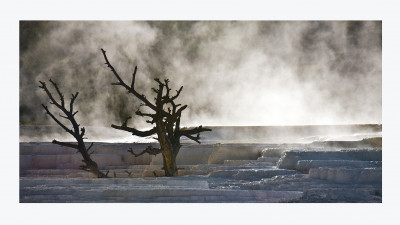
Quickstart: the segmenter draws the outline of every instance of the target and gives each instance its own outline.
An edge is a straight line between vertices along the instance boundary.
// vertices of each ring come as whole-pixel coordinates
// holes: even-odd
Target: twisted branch
[[[154,156],[161,153],[162,152],[161,149],[157,148],[153,148],[152,146],[148,146],[146,149],[139,153],[138,154],[134,153],[133,149],[131,148],[127,151],[129,152],[136,157],[140,156],[146,153],[148,153],[150,155],[154,155]]]
[[[135,81],[134,81],[136,74],[137,67],[135,67],[135,72],[133,73],[131,87],[128,86],[121,78],[114,68],[110,63],[106,55],[106,51],[102,49],[101,50],[103,55],[106,62],[105,64],[108,66],[113,73],[116,78],[117,78],[118,82],[119,83],[114,83],[115,85],[119,85],[124,87],[126,89],[131,93],[133,94],[139,99],[146,104],[146,106],[150,107],[151,109],[156,110],[156,106],[149,102],[143,94],[139,94],[134,88],[134,85]]]

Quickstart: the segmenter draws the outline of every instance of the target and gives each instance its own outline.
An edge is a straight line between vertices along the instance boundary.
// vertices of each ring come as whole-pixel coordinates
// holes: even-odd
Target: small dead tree
[[[99,170],[96,162],[91,159],[91,155],[93,151],[89,153],[89,151],[93,145],[93,142],[87,149],[84,142],[85,129],[84,127],[80,128],[80,124],[77,123],[74,117],[79,111],[74,111],[74,102],[78,96],[79,92],[72,94],[68,110],[65,103],[64,96],[61,92],[57,84],[50,79],[50,82],[54,87],[60,99],[60,102],[57,102],[47,87],[45,82],[40,81],[38,82],[42,85],[38,87],[44,90],[44,91],[50,99],[50,103],[58,108],[64,115],[60,114],[59,116],[64,119],[69,120],[72,125],[73,129],[70,129],[66,126],[50,112],[47,106],[43,104],[42,105],[48,115],[60,126],[68,133],[72,135],[76,140],[77,144],[62,142],[55,140],[52,141],[52,143],[76,149],[81,154],[83,158],[82,162],[86,163],[78,168],[86,171],[91,172],[99,178],[107,178],[107,174],[105,174]]]
[[[182,85],[175,95],[171,95],[168,78],[162,83],[158,78],[154,79],[158,85],[158,89],[152,88],[156,95],[154,103],[150,102],[145,95],[138,93],[134,88],[137,69],[136,66],[132,76],[132,80],[130,85],[126,84],[110,63],[106,55],[106,51],[101,49],[106,64],[110,69],[118,81],[112,85],[122,86],[131,94],[132,94],[141,101],[141,105],[150,108],[153,113],[144,113],[138,109],[135,113],[136,115],[149,118],[146,122],[153,125],[154,127],[146,131],[140,131],[134,128],[127,126],[127,122],[131,117],[127,118],[122,124],[121,126],[115,125],[111,125],[113,128],[130,132],[134,135],[142,137],[146,137],[157,133],[157,139],[160,145],[160,149],[149,146],[141,153],[135,154],[132,150],[128,150],[136,157],[145,153],[156,155],[162,152],[163,160],[163,167],[166,176],[178,176],[178,169],[176,165],[176,158],[181,147],[180,138],[183,136],[188,138],[200,144],[200,133],[206,131],[210,131],[212,130],[201,126],[189,129],[181,128],[180,125],[182,111],[186,109],[187,105],[176,104],[175,101],[179,96],[183,88]]]

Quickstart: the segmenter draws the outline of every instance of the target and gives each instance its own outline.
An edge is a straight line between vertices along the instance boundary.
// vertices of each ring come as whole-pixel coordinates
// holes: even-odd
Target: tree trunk
[[[108,178],[107,175],[102,172],[98,169],[98,167],[97,163],[92,160],[89,158],[88,160],[84,160],[84,161],[86,165],[87,171],[92,173],[93,174],[98,178]]]
[[[162,152],[163,159],[163,163],[165,174],[165,176],[169,177],[178,175],[178,171],[177,170],[175,157],[173,151],[172,145],[165,132],[165,131],[161,128],[165,126],[161,125],[156,124],[158,129],[157,132],[158,138]],[[160,123],[162,122],[157,122]]]
[[[165,176],[169,177],[174,176],[178,176],[178,170],[177,170],[175,157],[173,155],[171,150],[167,150],[167,149],[162,152],[164,165]]]
[[[107,175],[100,171],[96,162],[92,160],[84,143],[82,138],[78,138],[78,144],[79,150],[83,158],[83,162],[86,164],[86,168],[85,169],[89,172],[90,172],[99,178],[108,178]]]

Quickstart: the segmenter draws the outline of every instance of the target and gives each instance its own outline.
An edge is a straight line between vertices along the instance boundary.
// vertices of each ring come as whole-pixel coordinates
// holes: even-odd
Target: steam
[[[99,48],[104,48],[112,64],[128,84],[134,67],[138,66],[136,88],[150,99],[152,95],[150,88],[156,85],[152,78],[169,79],[174,90],[184,86],[178,102],[190,106],[184,112],[181,124],[185,126],[206,125],[221,126],[244,125],[248,126],[263,125],[346,124],[382,123],[382,73],[381,22],[370,21],[360,22],[331,21],[289,22],[272,22],[268,21],[250,22],[245,21],[237,22],[190,21],[180,22],[136,22],[132,21],[120,22],[99,21],[69,22],[51,22],[46,30],[37,28],[38,38],[29,40],[29,36],[21,35],[20,43],[29,43],[20,53],[20,124],[52,124],[39,104],[48,102],[47,96],[36,86],[39,80],[46,81],[51,78],[58,83],[67,98],[76,91],[81,92],[75,104],[79,110],[78,121],[85,125],[108,126],[112,123],[118,124],[136,111],[139,102],[120,87],[111,85],[115,80],[105,64]],[[129,125],[141,128],[148,126],[142,118],[134,117]],[[21,29],[39,24],[32,22],[21,22]]]

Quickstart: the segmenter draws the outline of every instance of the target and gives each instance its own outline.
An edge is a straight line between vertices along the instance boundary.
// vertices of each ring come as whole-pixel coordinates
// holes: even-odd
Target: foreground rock
[[[303,194],[301,198],[291,200],[287,202],[301,202],[324,203],[330,202],[343,203],[351,203],[356,202],[363,203],[372,202],[377,203],[382,202],[382,187],[381,183],[337,183],[326,180],[311,178],[306,174],[295,174],[297,175],[279,176],[273,178],[265,179],[258,181],[236,184],[237,187],[241,189],[262,190],[276,190],[297,191],[301,191]]]
[[[297,165],[300,160],[346,160],[369,161],[382,161],[382,149],[347,149],[338,151],[333,149],[332,150],[320,149],[295,149],[293,150],[289,150],[284,152],[282,157],[278,162],[277,166],[282,169],[295,169]]]
[[[309,178],[314,178],[328,180],[337,183],[382,183],[382,168],[345,168],[341,167],[337,168],[327,168],[321,167],[317,168],[310,169],[309,174]]]
[[[300,198],[303,192],[293,191],[272,191],[250,190],[238,190],[210,189],[206,180],[201,177],[181,177],[179,178],[151,178],[123,179],[124,178],[113,179],[39,179],[25,178],[20,180],[20,202],[147,202],[166,202],[168,203],[177,202],[265,202],[269,203],[287,201]]]
[[[131,146],[136,152],[149,144],[115,144],[99,143],[93,156],[98,160],[101,169],[108,172],[112,179],[94,179],[93,175],[77,169],[80,162],[75,152],[67,149],[51,149],[55,145],[26,143],[21,145],[20,168],[20,202],[382,202],[382,149],[329,148],[325,147],[316,148],[312,145],[248,144],[185,145],[181,151],[181,156],[178,160],[178,177],[164,177],[161,158],[145,155],[135,158],[125,151]],[[345,143],[351,147],[356,144]]]

